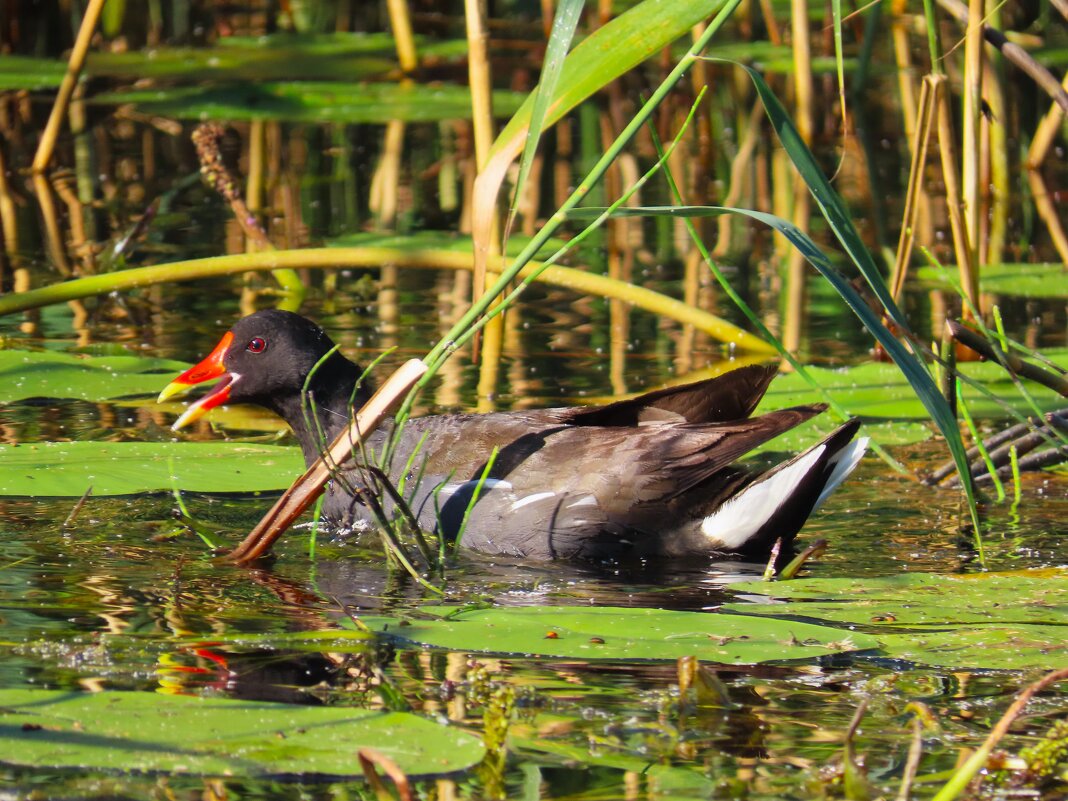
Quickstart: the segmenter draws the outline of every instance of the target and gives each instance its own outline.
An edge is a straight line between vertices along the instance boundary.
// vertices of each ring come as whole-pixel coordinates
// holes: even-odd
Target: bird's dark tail
[[[741,553],[767,554],[776,539],[781,538],[784,544],[790,543],[809,517],[845,479],[856,466],[866,450],[868,437],[853,440],[861,421],[854,419],[842,425],[822,441],[787,461],[760,475],[732,498],[706,517],[701,526],[701,531],[708,539],[710,548]]]

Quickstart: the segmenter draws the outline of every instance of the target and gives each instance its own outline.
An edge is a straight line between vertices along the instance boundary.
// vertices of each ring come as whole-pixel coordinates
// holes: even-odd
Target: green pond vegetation
[[[1056,198],[1067,180],[1064,4],[1020,8],[954,1],[862,6],[705,0],[520,4],[321,3],[203,6],[176,1],[89,0],[0,17],[0,784],[17,797],[302,798],[550,799],[797,798],[1062,798],[1068,790],[1067,400],[1068,244]],[[423,363],[394,401],[397,414],[590,403],[773,359],[783,366],[758,411],[825,401],[829,412],[764,447],[753,458],[808,446],[847,417],[861,417],[874,452],[802,534],[803,560],[543,566],[464,554],[388,520],[356,540],[323,536],[310,515],[281,521],[275,560],[244,565],[223,559],[303,470],[302,455],[274,416],[226,407],[181,436],[168,428],[184,405],[153,398],[243,314],[273,306],[309,313],[382,380],[409,358]],[[296,490],[314,495],[333,474],[323,467]]]

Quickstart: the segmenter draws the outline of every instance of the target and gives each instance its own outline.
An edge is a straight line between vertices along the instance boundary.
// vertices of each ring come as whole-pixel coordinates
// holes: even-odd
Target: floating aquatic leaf
[[[121,495],[175,488],[195,492],[246,492],[285,489],[304,468],[299,448],[278,446],[215,442],[207,443],[177,442],[154,443],[134,442],[51,442],[16,446],[0,445],[0,496],[33,496],[80,497],[91,487],[95,496]]]
[[[368,627],[402,640],[454,650],[588,659],[669,660],[691,655],[703,661],[727,664],[753,664],[762,662],[818,658],[827,655],[875,647],[875,639],[836,628],[769,618],[666,610],[605,607],[500,607],[459,611],[437,607],[422,610],[442,617],[403,621],[377,617],[360,618]]]
[[[273,119],[308,122],[384,123],[393,120],[412,122],[464,119],[470,116],[470,93],[466,87],[447,85],[376,83],[343,83],[316,81],[294,81],[280,82],[251,81],[213,86],[162,87],[147,89],[120,90],[93,95],[92,102],[99,104],[134,104],[143,113],[185,119],[223,119],[230,120]],[[494,114],[507,115],[517,109],[525,95],[507,91],[493,92]]]
[[[588,767],[607,768],[640,774],[650,787],[649,797],[658,801],[717,797],[717,783],[698,766],[658,764],[645,754],[637,755],[627,748],[612,749],[601,743],[591,742],[587,745],[576,745],[539,732],[522,718],[509,729],[509,743],[523,751],[534,752]],[[551,722],[550,727],[559,731],[572,732],[583,722],[571,717],[541,714],[533,722],[544,724]]]
[[[732,589],[791,599],[788,603],[756,606],[744,603],[728,604],[730,610],[763,616],[772,615],[861,626],[880,640],[882,654],[925,664],[951,667],[1015,669],[1052,666],[1057,660],[1053,655],[1061,652],[1060,662],[1066,662],[1063,645],[1068,618],[1068,569],[1052,569],[1002,573],[983,573],[964,575],[905,574],[878,578],[809,579],[777,583],[747,582],[732,585]]]
[[[140,79],[148,78],[192,81],[245,79],[252,80],[284,79],[358,81],[380,76],[397,69],[396,44],[391,36],[381,33],[295,34],[289,32],[255,37],[223,37],[212,47],[167,47],[125,52],[91,53],[88,58],[86,72],[89,76]],[[417,48],[422,58],[466,56],[466,40],[428,41],[418,39]],[[60,75],[66,63],[60,62]]]
[[[1068,295],[1068,274],[1062,265],[1053,263],[1003,263],[999,264],[984,264],[981,276],[981,289],[985,293],[1015,297],[1046,298],[1061,299]],[[921,281],[943,287],[959,285],[959,277],[956,272],[937,267],[925,267],[917,270],[917,276]]]
[[[896,366],[883,363],[868,363],[847,368],[836,369],[808,367],[809,371],[821,385],[828,389],[850,414],[866,417],[904,419],[927,419],[927,413]],[[796,374],[779,376],[772,384],[758,410],[766,410],[791,405],[816,402],[821,399]],[[1018,392],[1001,365],[985,362],[958,365],[965,374],[977,380],[991,392],[1004,398],[1018,398]],[[1003,418],[1008,415],[1001,406],[966,385],[963,391],[973,417]],[[1029,389],[1044,410],[1064,407],[1064,399],[1044,387],[1029,384]],[[1068,365],[1068,349],[1048,349],[1044,354],[1056,363]]]
[[[65,398],[96,402],[136,395],[156,395],[174,373],[189,366],[180,361],[127,356],[87,357],[50,351],[0,350],[0,404],[32,398]]]
[[[333,706],[302,706],[225,699],[128,692],[85,693],[26,689],[0,690],[0,762],[35,767],[83,768],[126,771],[156,771],[233,776],[311,775],[352,776],[362,774],[355,752],[367,746],[387,755],[408,775],[440,774],[470,767],[483,757],[482,743],[470,734],[407,713],[374,711]]]

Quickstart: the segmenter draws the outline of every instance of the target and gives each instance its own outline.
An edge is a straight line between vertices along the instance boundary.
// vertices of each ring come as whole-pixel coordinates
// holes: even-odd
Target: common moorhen
[[[733,553],[765,559],[777,537],[789,544],[810,515],[859,463],[868,438],[852,441],[860,421],[850,420],[811,448],[766,472],[755,473],[732,463],[747,452],[825,410],[822,404],[800,406],[749,417],[777,371],[772,367],[750,365],[705,381],[660,390],[606,405],[480,414],[453,414],[414,418],[404,427],[387,473],[396,485],[403,476],[404,493],[421,526],[454,538],[493,448],[500,450],[463,530],[461,546],[483,552],[535,559],[695,555]],[[351,415],[372,393],[366,382],[357,387],[363,370],[340,354],[321,328],[297,314],[269,309],[239,320],[205,359],[179,376],[160,394],[161,401],[203,381],[223,378],[211,391],[190,405],[172,426],[178,430],[223,403],[252,403],[276,412],[291,426],[309,465],[348,423]],[[358,498],[367,472],[352,467],[332,481],[324,503],[324,516],[335,525],[349,527],[370,523],[370,514]],[[367,439],[367,452],[381,453],[390,428],[385,425]]]

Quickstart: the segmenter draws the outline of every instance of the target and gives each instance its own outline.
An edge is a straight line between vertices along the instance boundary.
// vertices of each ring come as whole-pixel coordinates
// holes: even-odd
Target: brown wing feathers
[[[559,419],[572,425],[585,426],[633,426],[649,422],[704,423],[727,422],[747,418],[762,398],[777,371],[774,366],[749,366],[736,369],[715,378],[679,387],[670,387],[648,393],[640,397],[616,402],[602,407],[565,409]]]

